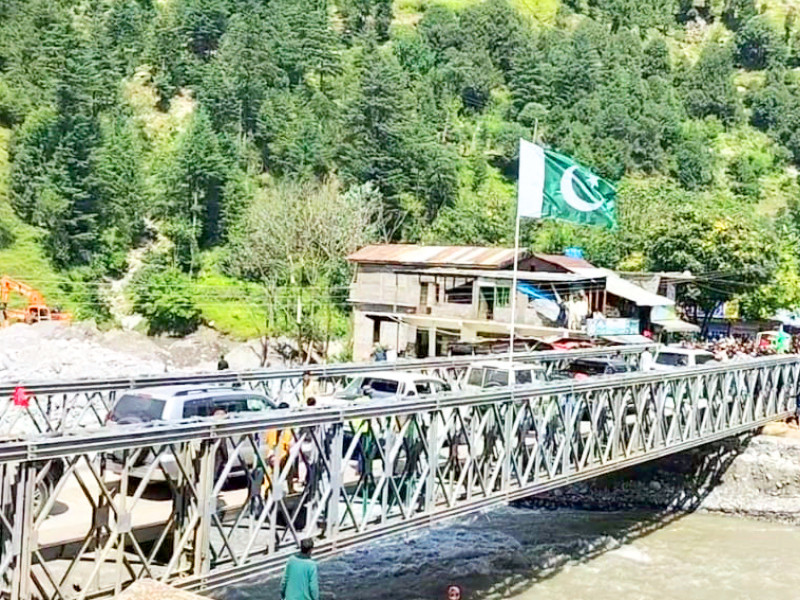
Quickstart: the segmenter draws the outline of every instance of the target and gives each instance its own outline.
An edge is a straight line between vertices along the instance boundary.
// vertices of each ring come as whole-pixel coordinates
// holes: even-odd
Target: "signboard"
[[[640,323],[638,319],[616,318],[593,318],[587,320],[587,333],[591,336],[632,335],[638,335],[640,332]]]
[[[717,307],[712,315],[713,319],[727,319],[734,320],[739,318],[739,308],[738,303],[735,299],[731,301],[725,302]]]

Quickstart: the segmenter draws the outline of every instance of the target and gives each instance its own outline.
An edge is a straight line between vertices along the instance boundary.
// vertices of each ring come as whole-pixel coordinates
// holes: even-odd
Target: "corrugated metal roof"
[[[569,271],[581,268],[592,268],[595,266],[583,259],[570,257],[561,255],[554,255],[537,253],[533,256],[541,260],[561,267]]]
[[[346,257],[349,261],[359,263],[409,265],[447,267],[468,267],[490,269],[500,269],[513,265],[514,255],[514,249],[503,248],[460,246],[426,246],[403,244],[384,244],[367,246]],[[529,253],[524,250],[519,250],[520,259],[527,257]]]

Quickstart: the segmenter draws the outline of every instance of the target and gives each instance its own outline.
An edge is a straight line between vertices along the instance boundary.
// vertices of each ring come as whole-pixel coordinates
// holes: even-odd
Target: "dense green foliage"
[[[702,277],[685,299],[707,309],[735,296],[749,315],[798,302],[797,187],[793,170],[800,161],[800,95],[798,26],[780,3],[733,0],[696,1],[568,0],[536,3],[524,14],[508,0],[463,1],[303,0],[6,0],[0,4],[0,123],[12,129],[8,199],[19,219],[41,230],[41,242],[54,266],[78,280],[121,275],[131,249],[149,244],[157,257],[136,282],[136,308],[148,317],[152,331],[184,332],[197,324],[203,303],[191,304],[197,281],[251,281],[294,297],[300,313],[292,327],[327,319],[343,305],[341,290],[348,280],[343,256],[360,244],[377,239],[432,243],[507,244],[511,241],[518,138],[527,136],[572,155],[620,185],[620,230],[612,233],[553,223],[526,223],[524,234],[530,245],[555,252],[580,244],[593,262],[614,268],[691,270]],[[0,223],[0,246],[13,244],[13,227]]]
[[[0,222],[0,248],[4,248],[10,246],[15,240],[15,236],[11,227],[11,223]]]
[[[166,333],[177,335],[184,335],[195,331],[202,320],[199,308],[195,305],[189,279],[184,273],[172,267],[161,268],[154,264],[141,270],[134,279],[131,291],[134,308],[147,319],[150,334]]]

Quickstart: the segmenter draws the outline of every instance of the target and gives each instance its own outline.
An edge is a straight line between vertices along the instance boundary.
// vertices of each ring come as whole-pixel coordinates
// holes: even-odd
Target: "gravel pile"
[[[204,329],[186,338],[151,338],[138,332],[117,330],[100,331],[93,324],[81,323],[70,325],[52,322],[44,322],[35,325],[17,324],[0,330],[0,383],[37,380],[72,379],[171,373],[194,373],[214,370],[220,352],[227,351],[231,345],[210,329]]]

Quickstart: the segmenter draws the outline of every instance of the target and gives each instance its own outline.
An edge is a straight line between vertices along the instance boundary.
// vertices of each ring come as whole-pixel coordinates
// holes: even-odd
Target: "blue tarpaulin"
[[[518,290],[526,295],[530,298],[536,300],[547,300],[557,302],[555,297],[552,293],[545,292],[534,286],[528,283],[522,282],[518,282],[517,285]]]
[[[517,289],[532,300],[531,304],[535,310],[549,320],[554,322],[558,321],[560,311],[560,307],[554,295],[548,292],[543,291],[527,282],[518,282]]]

